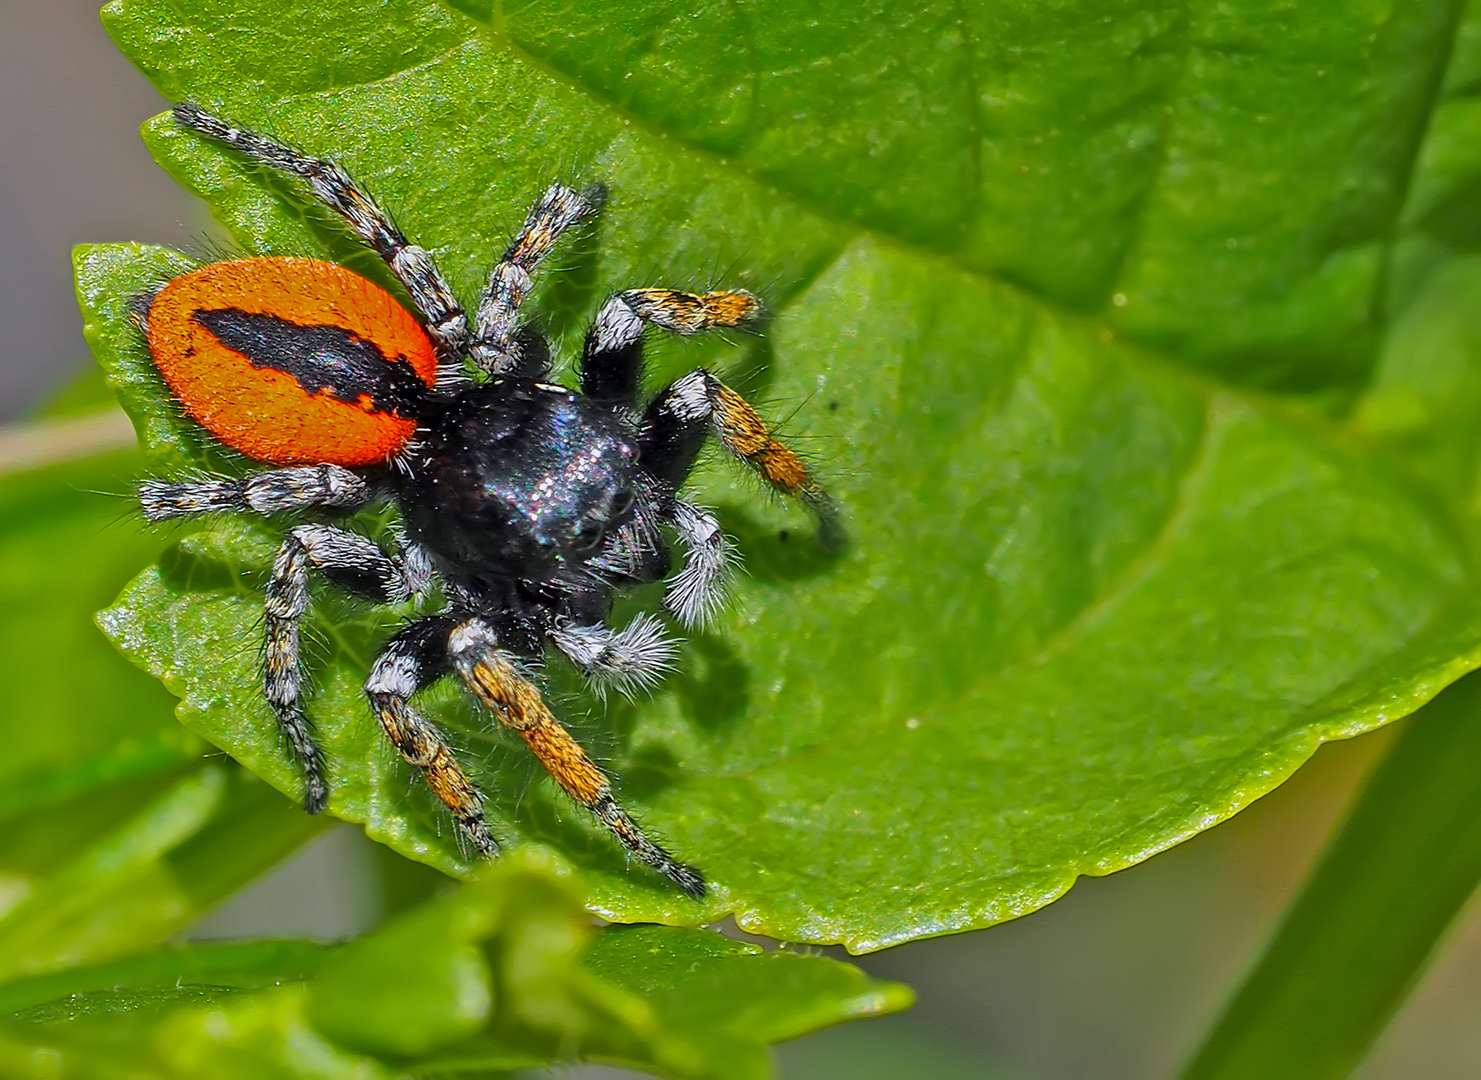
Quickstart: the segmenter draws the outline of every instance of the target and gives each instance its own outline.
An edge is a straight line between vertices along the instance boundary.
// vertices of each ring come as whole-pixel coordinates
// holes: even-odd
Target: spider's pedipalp
[[[449,637],[448,647],[453,666],[476,697],[522,739],[560,787],[575,801],[588,809],[635,857],[671,881],[692,898],[703,898],[707,889],[700,872],[679,862],[646,835],[615,801],[608,778],[550,712],[537,688],[521,675],[513,657],[501,649],[494,629],[481,619],[471,619],[456,628]]]
[[[601,200],[597,189],[581,193],[558,183],[549,187],[529,213],[521,230],[491,274],[475,314],[474,327],[469,352],[476,365],[490,375],[503,376],[527,367],[516,333],[518,312],[532,284],[531,274],[550,252],[563,233],[596,210]]]
[[[330,161],[309,157],[270,138],[233,126],[187,101],[176,106],[172,113],[180,126],[226,144],[256,163],[306,179],[315,197],[345,220],[357,236],[380,256],[410,295],[423,318],[428,334],[436,344],[441,365],[448,370],[448,380],[454,378],[467,342],[467,319],[444,276],[424,248],[412,245],[374,201],[346,172]]]
[[[391,531],[397,549],[398,559],[410,598],[420,600],[429,594],[436,578],[435,570],[429,554],[422,546],[412,541],[400,527]]]
[[[365,692],[386,736],[407,763],[418,769],[430,789],[451,813],[466,844],[481,856],[493,856],[499,848],[486,823],[482,798],[457,761],[445,738],[407,703],[411,697],[447,673],[447,641],[457,621],[445,616],[428,616],[401,629],[382,650],[365,684]]]
[[[557,648],[590,678],[600,692],[610,687],[629,697],[656,684],[672,669],[676,651],[675,642],[665,634],[662,623],[650,615],[642,614],[618,632],[601,625],[578,625],[560,620],[548,631],[548,635]]]
[[[663,604],[686,626],[701,627],[707,624],[723,605],[725,573],[732,560],[732,546],[725,536],[715,515],[711,511],[675,499],[672,520],[684,550],[684,558],[680,570],[668,581]]]

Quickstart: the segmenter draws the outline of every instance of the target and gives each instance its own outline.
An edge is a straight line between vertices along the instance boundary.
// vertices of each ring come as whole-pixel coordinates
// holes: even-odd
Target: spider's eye
[[[628,512],[635,500],[634,492],[628,488],[617,493],[613,501],[612,512],[613,518]]]
[[[587,551],[593,549],[601,540],[604,534],[604,528],[603,523],[592,520],[586,520],[583,524],[573,540],[571,546],[575,551]]]

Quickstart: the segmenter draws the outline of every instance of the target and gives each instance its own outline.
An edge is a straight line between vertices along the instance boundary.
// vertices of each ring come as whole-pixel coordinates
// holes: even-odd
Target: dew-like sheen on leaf
[[[774,319],[761,340],[655,348],[655,377],[713,363],[768,409],[832,484],[851,539],[839,556],[818,549],[805,516],[772,503],[721,462],[696,479],[696,498],[717,506],[748,567],[716,628],[692,638],[653,700],[601,709],[551,662],[559,711],[618,776],[618,791],[657,835],[716,883],[711,900],[695,905],[631,867],[452,686],[428,693],[424,708],[455,735],[503,838],[551,843],[585,870],[593,909],[618,921],[701,922],[733,911],[747,930],[861,950],[1012,918],[1058,897],[1079,874],[1119,870],[1222,819],[1279,783],[1320,744],[1405,715],[1475,662],[1481,629],[1467,542],[1447,504],[1381,455],[1296,405],[1240,389],[1252,382],[1338,400],[1358,387],[1372,362],[1383,254],[1450,28],[1441,3],[1413,5],[1356,26],[1328,3],[1291,11],[1250,2],[1191,12],[1138,5],[929,4],[904,15],[888,8],[639,4],[476,5],[237,2],[225,9],[118,0],[105,13],[111,34],[158,88],[344,164],[436,255],[466,303],[532,200],[550,181],[605,182],[612,193],[598,226],[556,260],[528,307],[567,355],[606,292],[635,285],[746,286],[764,295]],[[102,621],[120,648],[182,696],[181,720],[286,793],[299,786],[256,685],[260,585],[282,524],[232,520],[209,525],[143,573]],[[403,615],[321,595],[309,710],[330,760],[331,810],[406,854],[459,874],[466,869],[452,829],[381,738],[358,690],[375,649]],[[157,120],[145,132],[153,152],[251,252],[336,258],[385,283],[383,268],[289,185]],[[197,467],[213,453],[169,405],[127,322],[128,297],[186,264],[162,249],[115,246],[81,252],[78,282],[90,338],[161,468]]]

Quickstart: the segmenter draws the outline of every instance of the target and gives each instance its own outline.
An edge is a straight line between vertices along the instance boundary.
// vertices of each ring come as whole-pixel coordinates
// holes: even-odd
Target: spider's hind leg
[[[345,220],[355,234],[378,254],[407,291],[424,320],[426,330],[435,343],[444,379],[457,382],[467,338],[467,320],[447,281],[424,248],[410,243],[386,214],[348,174],[333,162],[312,158],[267,137],[231,125],[187,101],[174,107],[173,116],[182,127],[222,142],[258,164],[306,179],[315,197]]]
[[[310,814],[324,810],[328,795],[322,753],[314,739],[302,706],[301,623],[308,606],[308,571],[317,569],[339,587],[382,603],[402,602],[426,587],[425,567],[415,553],[404,551],[394,559],[367,537],[325,525],[303,525],[291,529],[279,548],[266,589],[264,610],[265,638],[263,673],[264,693],[305,779],[303,806]]]

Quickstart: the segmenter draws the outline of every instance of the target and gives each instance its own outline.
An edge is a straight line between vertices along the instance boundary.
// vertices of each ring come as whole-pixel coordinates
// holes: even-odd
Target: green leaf
[[[1418,978],[1438,941],[1481,882],[1481,787],[1475,783],[1475,763],[1481,753],[1481,677],[1471,675],[1434,700],[1410,722],[1356,800],[1340,830],[1295,901],[1272,942],[1188,1067],[1187,1080],[1258,1077],[1316,1080],[1349,1076]]]
[[[6,749],[0,772],[0,980],[147,949],[177,932],[309,835],[314,827],[269,788],[218,766],[186,775],[185,766],[206,747],[172,720],[170,695],[119,657],[92,623],[95,608],[164,546],[164,538],[146,531],[120,499],[144,468],[137,453],[107,453],[0,477],[0,646],[13,675],[0,731]],[[30,435],[39,445],[58,430],[37,426]],[[235,841],[237,848],[225,859],[215,843]]]
[[[0,652],[9,670],[27,677],[12,679],[0,724],[5,753],[0,759],[0,821],[114,784],[167,771],[200,752],[203,744],[171,722],[171,699],[160,687],[131,668],[97,633],[92,614],[165,545],[162,539],[145,531],[120,497],[145,466],[133,452],[104,455],[0,477]],[[6,863],[0,840],[0,866]]]
[[[140,989],[165,989],[178,986],[259,989],[309,979],[334,952],[334,948],[311,942],[286,940],[196,944],[166,948],[109,964],[72,969],[59,973],[9,981],[0,987],[0,1015],[22,1014],[31,1022],[54,1022],[97,1011],[93,1006],[109,1003],[108,992],[123,994]],[[57,1012],[57,1008],[76,1006],[76,1012]]]
[[[791,1039],[844,1020],[884,1015],[908,1008],[914,996],[904,985],[873,981],[855,967],[805,953],[763,950],[706,931],[639,926],[610,928],[596,938],[586,962],[599,976],[641,997],[660,1015],[665,1031],[683,1031],[715,1059],[730,1062],[732,1075],[768,1075],[764,1045]]]
[[[1406,454],[1430,481],[1450,496],[1473,518],[1481,508],[1481,490],[1477,468],[1481,453],[1473,420],[1481,406],[1481,327],[1475,314],[1481,295],[1481,176],[1481,9],[1471,6],[1458,28],[1454,54],[1418,158],[1394,253],[1388,303],[1392,314],[1371,385],[1350,418],[1350,426],[1361,435],[1388,443]]]
[[[1382,328],[1381,285],[1406,181],[1451,40],[1453,6],[1171,9],[930,4],[904,12],[641,4],[504,5],[234,3],[226,9],[119,0],[104,15],[112,35],[161,90],[341,161],[435,254],[466,303],[534,195],[553,179],[607,181],[612,194],[598,227],[533,294],[529,310],[569,355],[605,292],[639,282],[748,284],[764,291],[775,316],[768,336],[743,348],[656,346],[655,379],[705,362],[782,414],[838,494],[851,539],[842,556],[820,551],[802,514],[768,503],[720,463],[696,478],[747,561],[729,614],[686,646],[677,672],[651,702],[596,708],[553,663],[552,693],[645,822],[716,882],[712,900],[696,906],[633,870],[451,686],[427,694],[424,707],[459,743],[502,837],[556,846],[584,868],[594,911],[622,921],[699,922],[733,911],[747,930],[861,950],[989,924],[1036,909],[1086,874],[1124,868],[1230,815],[1283,780],[1321,744],[1402,717],[1478,661],[1481,625],[1469,538],[1446,497],[1305,409],[1213,379],[1272,385],[1329,406],[1349,399],[1368,373]],[[182,697],[182,721],[288,794],[299,791],[240,643],[256,634],[260,583],[280,527],[228,521],[186,540],[135,582],[102,621],[126,653]],[[411,857],[466,875],[450,826],[381,741],[357,691],[376,646],[404,614],[320,600],[311,715],[331,760],[332,811]],[[145,130],[153,152],[250,251],[331,256],[385,282],[386,272],[298,190],[159,120]],[[229,466],[177,418],[127,321],[127,298],[186,264],[161,249],[103,247],[80,254],[78,283],[90,339],[162,467]]]
[[[324,823],[303,814],[262,783],[227,765],[202,766],[159,792],[148,791],[149,799],[122,819],[103,825],[95,814],[119,809],[116,801],[103,800],[80,807],[74,814],[92,832],[50,872],[28,880],[0,919],[0,981],[104,961],[151,948],[172,937],[324,827]],[[43,829],[43,838],[57,840],[54,830]]]
[[[171,949],[110,965],[15,983],[1,989],[0,1059],[50,1055],[65,1075],[184,1076],[318,1077],[474,1073],[599,1059],[674,1077],[760,1078],[772,1075],[766,1045],[848,1019],[899,1010],[911,1001],[906,987],[870,980],[854,967],[821,957],[772,953],[706,932],[659,928],[594,929],[568,871],[537,855],[517,853],[454,894],[413,909],[345,948],[278,941]]]
[[[315,1024],[342,1043],[364,1051],[408,1055],[420,1054],[480,1030],[489,1019],[494,1004],[492,973],[478,946],[498,925],[489,918],[486,905],[461,904],[448,911],[449,904],[424,910],[399,918],[364,942],[357,943],[331,963],[314,988],[311,1011]]]
[[[101,1080],[183,1080],[206,1076],[227,1080],[382,1080],[405,1074],[367,1057],[344,1050],[314,1030],[303,1017],[307,988],[299,983],[257,993],[237,991],[229,987],[181,984],[105,992],[70,1009],[67,1002],[31,1010],[31,1015],[53,1023],[33,1022],[26,1018],[0,1021],[0,1072],[17,1076],[36,1076],[37,1063],[59,1075]]]

